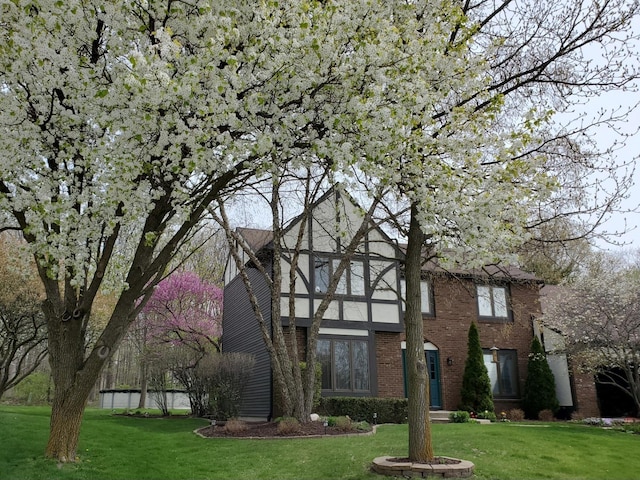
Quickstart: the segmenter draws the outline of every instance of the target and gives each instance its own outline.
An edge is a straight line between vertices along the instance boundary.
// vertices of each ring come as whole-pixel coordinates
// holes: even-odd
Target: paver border
[[[444,459],[457,461],[458,463],[429,464],[403,461],[393,461],[398,457],[388,456],[374,458],[372,465],[372,470],[376,473],[387,476],[404,477],[419,477],[424,478],[428,477],[449,478],[465,478],[472,477],[475,465],[472,462],[443,456],[437,457]]]

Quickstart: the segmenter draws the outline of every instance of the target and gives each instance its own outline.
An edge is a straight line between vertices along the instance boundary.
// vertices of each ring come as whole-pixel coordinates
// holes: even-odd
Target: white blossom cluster
[[[356,168],[420,207],[420,217],[425,233],[448,248],[483,252],[484,259],[525,236],[522,226],[528,204],[555,187],[544,173],[544,159],[512,160],[533,132],[498,129],[494,121],[501,102],[476,110],[486,84],[485,61],[492,47],[470,48],[463,36],[473,31],[452,2],[359,0],[347,2],[306,1],[107,1],[1,0],[0,5],[0,165],[2,169],[0,209],[11,213],[29,240],[42,265],[53,277],[65,274],[81,284],[91,272],[107,237],[118,227],[128,234],[117,252],[135,252],[135,244],[160,245],[171,228],[193,215],[196,207],[207,201],[217,179],[272,172],[282,160],[294,166],[329,160],[337,172]],[[168,205],[156,230],[144,230],[145,221],[160,203]],[[449,31],[462,25],[461,41],[451,44]],[[130,260],[116,258],[112,265],[126,269]],[[460,98],[477,98],[459,107]]]
[[[578,356],[583,367],[593,370],[616,367],[637,372],[640,362],[640,278],[635,270],[625,268],[615,272],[600,271],[578,280],[553,301],[545,312],[543,320],[545,325],[563,334],[566,350]]]

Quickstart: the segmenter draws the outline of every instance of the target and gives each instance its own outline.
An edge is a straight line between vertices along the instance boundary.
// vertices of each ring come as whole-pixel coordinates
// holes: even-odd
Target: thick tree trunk
[[[75,462],[77,459],[77,448],[85,404],[88,395],[80,395],[69,392],[64,399],[56,397],[52,406],[52,410],[50,422],[50,432],[48,442],[45,453],[48,458],[56,459],[61,462]],[[80,397],[85,397],[83,401]]]
[[[420,288],[423,235],[417,216],[417,209],[414,204],[411,209],[411,215],[405,264],[406,296],[405,320],[407,369],[408,379],[408,417],[409,439],[409,459],[413,461],[422,462],[433,460],[434,456],[431,435],[429,415],[429,391],[428,372],[424,350],[424,331],[421,310]]]
[[[91,352],[85,358],[85,316],[88,312],[82,312],[71,316],[67,315],[61,299],[52,295],[42,304],[48,326],[48,335],[49,358],[54,386],[54,397],[52,407],[49,438],[45,453],[47,457],[63,462],[75,462],[79,434],[85,406],[91,392],[111,354],[120,342],[129,323],[135,299],[134,295],[125,291],[113,312],[110,324],[105,329]]]

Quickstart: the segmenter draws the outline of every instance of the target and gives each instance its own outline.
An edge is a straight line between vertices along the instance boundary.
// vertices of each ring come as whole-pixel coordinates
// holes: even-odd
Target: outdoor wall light
[[[492,363],[498,363],[498,354],[499,348],[494,345],[490,350],[491,350],[492,356]]]
[[[453,358],[451,357],[447,357],[446,362],[448,366],[452,366],[454,362],[453,363]]]

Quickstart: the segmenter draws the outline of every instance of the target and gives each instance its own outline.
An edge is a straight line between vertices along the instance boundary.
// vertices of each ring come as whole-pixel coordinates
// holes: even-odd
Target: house
[[[430,378],[432,409],[455,410],[460,404],[462,380],[467,351],[467,333],[472,321],[478,324],[485,362],[492,382],[496,412],[520,406],[531,343],[534,333],[533,320],[540,315],[539,291],[541,283],[536,277],[516,268],[489,267],[479,270],[446,270],[428,261],[423,268],[421,289],[424,327],[424,347]],[[365,235],[340,282],[320,327],[317,353],[322,369],[322,396],[406,397],[407,388],[404,368],[405,340],[403,325],[403,307],[402,248],[379,228],[373,226]],[[282,255],[283,280],[281,304],[283,325],[287,325],[290,301],[294,305],[299,348],[303,350],[312,317],[324,296],[333,270],[339,261],[342,252],[360,223],[359,207],[332,189],[313,206],[313,213],[307,221],[295,281],[295,292],[289,289],[289,257]],[[241,416],[255,418],[270,418],[279,413],[275,399],[269,358],[243,283],[234,264],[230,261],[225,270],[225,296],[223,322],[223,351],[255,354],[256,367],[243,398]],[[272,232],[253,229],[238,229],[239,233],[268,269],[272,259]],[[266,321],[270,321],[271,299],[266,283],[243,251],[249,274]],[[291,246],[297,237],[300,219],[295,219],[284,232],[283,243]]]

